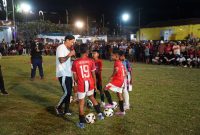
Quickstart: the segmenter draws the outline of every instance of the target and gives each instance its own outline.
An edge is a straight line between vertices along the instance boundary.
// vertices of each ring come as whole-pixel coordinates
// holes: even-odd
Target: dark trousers
[[[3,77],[1,69],[1,65],[0,67],[0,89],[1,91],[5,91],[5,89]]]
[[[34,78],[36,74],[36,70],[38,66],[40,77],[42,78],[44,76],[43,71],[42,63],[42,59],[38,58],[33,58],[32,60],[32,64],[33,66],[31,70],[31,78]]]
[[[60,108],[64,105],[62,104],[65,104],[65,113],[69,112],[70,96],[71,98],[72,90],[72,77],[68,77],[62,76],[64,77],[60,77],[58,78],[62,88],[63,92],[64,93],[59,102],[57,106],[59,108]]]

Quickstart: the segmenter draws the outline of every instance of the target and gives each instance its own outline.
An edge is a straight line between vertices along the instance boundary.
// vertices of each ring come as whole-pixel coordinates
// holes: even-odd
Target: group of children
[[[86,123],[84,113],[84,109],[85,97],[87,96],[90,100],[92,103],[94,108],[98,115],[98,120],[102,120],[104,119],[104,115],[102,111],[101,110],[101,106],[105,107],[106,108],[114,108],[115,106],[113,102],[112,97],[110,93],[110,91],[112,91],[117,94],[117,95],[119,102],[119,107],[120,111],[115,113],[117,114],[115,115],[121,115],[121,116],[125,115],[125,110],[126,110],[130,109],[129,96],[129,92],[132,88],[132,69],[129,62],[125,59],[125,54],[123,51],[115,50],[112,53],[112,59],[114,62],[114,69],[109,82],[105,87],[103,90],[102,83],[102,60],[99,59],[99,54],[98,50],[94,50],[92,54],[93,58],[93,59],[88,58],[89,53],[89,49],[87,45],[83,43],[80,47],[81,53],[81,58],[76,59],[73,63],[72,68],[73,76],[75,83],[76,81],[77,87],[75,84],[75,88],[77,91],[77,95],[79,103],[79,118],[80,122],[76,123],[79,128],[84,128]],[[100,94],[101,104],[97,102],[96,97],[97,90],[98,90]],[[106,96],[108,103],[109,104],[105,104],[104,95]]]

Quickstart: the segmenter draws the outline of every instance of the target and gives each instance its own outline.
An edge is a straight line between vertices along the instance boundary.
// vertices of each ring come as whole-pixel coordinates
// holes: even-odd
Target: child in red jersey
[[[102,88],[102,61],[103,60],[99,59],[99,54],[98,50],[93,50],[93,51],[92,55],[93,53],[93,58],[95,63],[96,69],[95,73],[96,77],[96,79],[97,91],[98,89],[100,93],[101,103],[102,106],[105,106],[104,98],[104,94]],[[95,90],[94,96],[96,99],[96,92]]]
[[[104,90],[104,92],[106,96],[109,103],[109,104],[104,107],[107,108],[114,108],[114,105],[110,94],[108,90],[110,90],[116,93],[117,93],[117,94],[119,101],[120,112],[115,113],[118,115],[125,115],[124,107],[124,103],[123,99],[122,92],[124,85],[124,79],[126,75],[125,71],[125,67],[124,66],[120,60],[119,52],[118,50],[114,50],[112,54],[112,58],[115,62],[114,65],[114,70],[112,75],[110,79],[110,81],[106,86]]]
[[[72,68],[74,79],[77,82],[78,86],[78,90],[79,108],[79,118],[80,122],[76,125],[80,128],[84,128],[85,126],[84,106],[84,102],[85,96],[88,96],[91,101],[92,102],[100,120],[103,120],[104,118],[104,117],[100,109],[100,105],[99,105],[94,97],[94,91],[96,88],[96,84],[95,71],[96,69],[94,61],[92,59],[88,58],[89,50],[88,46],[86,44],[82,44],[80,47],[81,53],[81,58],[75,60],[72,66]]]

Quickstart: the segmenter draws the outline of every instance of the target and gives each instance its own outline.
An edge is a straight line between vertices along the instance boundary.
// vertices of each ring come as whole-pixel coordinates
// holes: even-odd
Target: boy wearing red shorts
[[[96,88],[96,84],[95,71],[96,69],[94,61],[92,59],[88,58],[89,50],[88,46],[86,44],[82,44],[80,47],[81,53],[81,58],[75,60],[72,66],[72,68],[74,79],[76,82],[78,86],[78,90],[79,108],[79,118],[80,122],[76,123],[79,128],[84,128],[85,126],[84,106],[84,102],[85,96],[88,96],[91,101],[92,102],[100,120],[103,120],[104,118],[104,117],[100,109],[100,106],[94,97],[94,91]]]
[[[106,86],[104,90],[104,92],[108,101],[109,104],[106,105],[105,108],[114,108],[113,102],[111,96],[109,92],[109,90],[114,92],[117,93],[117,96],[119,100],[119,104],[120,112],[115,113],[118,115],[125,115],[124,106],[123,98],[122,93],[122,92],[124,85],[124,80],[126,75],[125,71],[125,67],[124,66],[120,60],[119,52],[120,51],[117,50],[113,51],[112,56],[112,60],[116,61],[114,63],[114,68],[112,76],[110,77],[110,81]]]

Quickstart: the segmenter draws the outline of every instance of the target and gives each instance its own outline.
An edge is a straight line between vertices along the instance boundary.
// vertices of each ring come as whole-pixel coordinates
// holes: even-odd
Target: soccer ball
[[[94,114],[92,113],[88,113],[90,114],[86,115],[85,119],[88,124],[93,124],[95,122],[96,118]]]
[[[91,100],[87,99],[87,102],[86,103],[88,108],[92,108],[93,106],[93,102],[92,104]]]
[[[105,116],[108,117],[112,117],[114,113],[114,112],[111,108],[109,109],[105,109],[104,112]]]
[[[117,109],[118,105],[117,102],[114,101],[113,104],[114,107],[113,108],[114,110]]]

